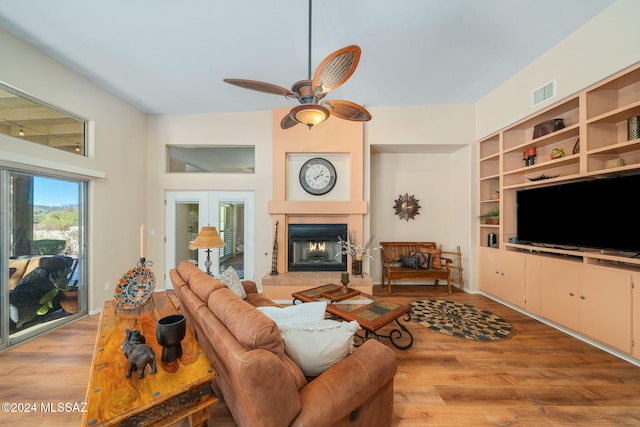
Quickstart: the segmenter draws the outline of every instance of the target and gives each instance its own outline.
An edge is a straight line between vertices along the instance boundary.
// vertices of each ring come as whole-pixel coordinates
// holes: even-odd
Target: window
[[[255,146],[167,146],[167,172],[181,172],[196,173],[200,172],[211,173],[236,173],[251,174],[255,173]]]
[[[48,105],[14,89],[0,84],[0,133],[31,142],[44,145],[57,149],[84,156],[86,149],[86,121]]]

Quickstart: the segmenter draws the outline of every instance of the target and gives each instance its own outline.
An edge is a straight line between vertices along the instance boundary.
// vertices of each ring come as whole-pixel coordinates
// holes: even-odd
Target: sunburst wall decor
[[[414,219],[415,216],[419,214],[419,210],[421,207],[418,202],[420,201],[412,195],[410,196],[406,193],[403,195],[399,195],[399,198],[395,200],[395,214],[399,216],[401,220],[403,219],[407,221],[410,219]]]

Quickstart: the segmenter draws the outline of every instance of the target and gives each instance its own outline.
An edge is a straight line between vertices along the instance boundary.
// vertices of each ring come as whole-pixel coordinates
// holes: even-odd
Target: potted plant
[[[59,304],[68,314],[75,314],[78,310],[78,298],[77,279],[72,284],[70,281],[71,268],[67,266],[66,268],[49,274],[49,279],[54,287],[39,299],[40,308],[36,311],[38,315],[44,315],[53,307],[53,303],[56,297],[60,295]]]
[[[496,208],[478,217],[480,219],[484,219],[486,224],[496,225],[499,224],[499,214],[500,216],[499,208]]]

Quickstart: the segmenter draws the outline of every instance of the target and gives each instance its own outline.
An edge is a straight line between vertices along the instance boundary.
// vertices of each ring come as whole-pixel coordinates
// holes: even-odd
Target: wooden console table
[[[108,301],[104,303],[98,330],[86,400],[88,409],[83,415],[82,426],[90,427],[99,426],[168,425],[189,416],[191,425],[206,426],[209,415],[209,407],[219,399],[213,393],[211,381],[218,374],[200,347],[192,332],[188,329],[182,342],[183,354],[176,362],[161,362],[162,347],[158,344],[155,336],[157,319],[178,312],[165,291],[152,294],[151,301],[136,310],[116,310],[114,301]],[[144,378],[138,379],[135,370],[131,377],[126,378],[127,361],[120,348],[127,329],[140,330],[156,354],[157,374],[150,374],[150,367],[146,365]]]

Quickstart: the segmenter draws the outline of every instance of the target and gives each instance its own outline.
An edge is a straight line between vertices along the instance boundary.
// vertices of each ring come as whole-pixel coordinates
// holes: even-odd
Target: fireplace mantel
[[[294,215],[298,214],[307,215],[349,215],[354,214],[363,215],[368,212],[368,204],[365,200],[347,201],[302,201],[280,200],[273,200],[269,202],[269,213],[272,215],[282,214],[287,215]]]

